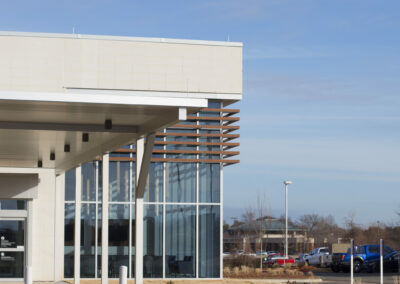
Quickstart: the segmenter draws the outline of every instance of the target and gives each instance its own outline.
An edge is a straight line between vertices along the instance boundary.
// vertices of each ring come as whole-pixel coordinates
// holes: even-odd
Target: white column
[[[33,234],[32,236],[33,230],[33,200],[28,200],[27,203],[27,225],[26,223],[27,230],[26,234],[27,238],[27,241],[25,247],[26,260],[25,275],[25,284],[32,284],[32,260],[33,242],[32,237],[33,239]]]
[[[109,199],[109,154],[104,154],[102,161],[102,221],[102,226],[101,253],[102,251],[101,260],[101,284],[108,284],[108,228],[109,220],[108,216],[109,210],[109,203],[108,205]]]
[[[381,284],[385,283],[383,281],[383,275],[384,269],[383,265],[384,259],[383,261],[384,255],[384,240],[382,239],[380,239],[380,282]]]
[[[75,178],[76,176],[75,183],[75,222],[74,253],[74,284],[80,284],[80,244],[81,228],[80,224],[81,218],[81,190],[82,186],[81,185],[82,181],[81,174],[81,166],[78,166],[75,170]]]
[[[54,267],[54,280],[55,282],[59,281],[63,279],[63,269],[64,247],[64,203],[65,181],[65,173],[63,173],[56,177],[55,207],[55,241],[54,262],[55,260]]]
[[[136,157],[135,194],[135,226],[136,224],[135,237],[136,242],[135,245],[135,284],[143,284],[143,196],[138,196],[138,191],[137,191],[139,180],[140,172],[143,160],[144,150],[144,138],[137,139],[136,148]]]

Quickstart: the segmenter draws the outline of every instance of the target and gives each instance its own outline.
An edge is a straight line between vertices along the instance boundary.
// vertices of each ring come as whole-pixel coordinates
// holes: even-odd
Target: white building
[[[143,217],[144,195],[156,132],[186,119],[190,115],[207,107],[211,101],[226,106],[242,98],[242,43],[145,38],[6,32],[0,32],[0,276],[1,280],[56,281],[64,279],[64,232],[66,171],[74,172],[74,217],[73,276],[75,283],[79,283],[82,266],[81,235],[81,213],[87,204],[81,199],[89,192],[82,192],[82,164],[96,159],[102,161],[102,167],[97,169],[96,201],[93,203],[109,209],[110,199],[109,166],[110,152],[129,144],[135,144],[135,168],[130,167],[135,181],[129,201],[135,204],[133,213],[136,221],[134,256],[129,252],[129,257],[135,259],[132,276],[141,284],[143,276]],[[107,283],[109,274],[100,272],[109,270],[109,230],[100,230],[95,256],[96,278],[101,277],[102,283]],[[109,210],[101,210],[98,227],[109,228]],[[197,268],[194,276],[199,277]],[[222,198],[219,202],[222,211]]]

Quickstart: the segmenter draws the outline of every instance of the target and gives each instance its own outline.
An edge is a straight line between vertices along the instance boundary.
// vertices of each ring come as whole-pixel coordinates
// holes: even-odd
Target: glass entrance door
[[[25,250],[25,218],[0,218],[0,278],[13,278],[11,279],[20,278],[24,278]]]

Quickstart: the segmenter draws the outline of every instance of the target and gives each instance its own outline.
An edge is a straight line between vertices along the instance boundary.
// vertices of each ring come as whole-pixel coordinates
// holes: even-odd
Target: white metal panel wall
[[[5,90],[58,92],[68,88],[80,88],[163,91],[221,93],[242,94],[242,45],[227,42],[215,44],[198,41],[165,42],[149,40],[145,41],[133,38],[125,40],[115,40],[111,37],[106,40],[102,36],[90,38],[86,36],[76,37],[69,35],[49,35],[45,36],[33,33],[28,36],[14,35],[7,35],[0,33],[0,90]]]

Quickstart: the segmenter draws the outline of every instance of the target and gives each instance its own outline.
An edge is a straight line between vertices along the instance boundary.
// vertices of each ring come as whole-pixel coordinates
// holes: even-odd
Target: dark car
[[[379,261],[380,255],[380,245],[362,245],[355,247],[354,260],[354,264],[353,269],[355,273],[359,273],[365,267],[364,263],[367,262]],[[336,272],[341,271],[350,271],[350,249],[348,249],[347,253],[334,253],[332,257],[332,262],[331,267],[332,271]],[[393,254],[395,251],[389,247],[385,246],[385,255]]]
[[[384,255],[383,262],[383,270],[389,272],[400,272],[400,252],[393,252],[386,255]],[[363,264],[363,269],[364,269],[369,272],[379,272],[380,270],[380,257],[379,259],[369,260],[365,261]]]

